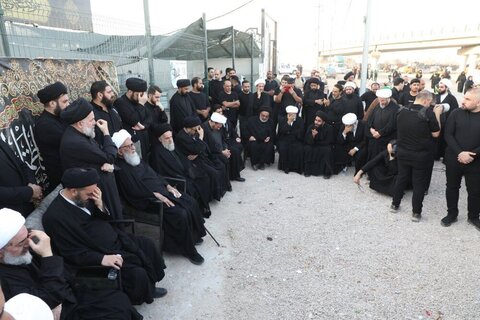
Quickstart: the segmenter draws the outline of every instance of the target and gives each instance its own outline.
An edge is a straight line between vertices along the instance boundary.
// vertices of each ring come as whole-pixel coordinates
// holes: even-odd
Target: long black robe
[[[187,193],[194,197],[198,202],[201,208],[205,211],[209,211],[209,202],[213,200],[211,184],[212,183],[208,174],[199,168],[192,162],[185,158],[185,156],[177,152],[176,150],[172,151],[167,150],[158,140],[152,147],[151,153],[149,158],[149,162],[152,168],[160,175],[164,177],[168,177],[184,179],[186,180],[186,187]]]
[[[122,291],[109,289],[90,290],[84,287],[76,286],[71,286],[65,277],[63,258],[58,256],[52,256],[43,258],[33,254],[34,257],[31,264],[21,266],[0,264],[0,277],[3,292],[7,300],[19,294],[24,293],[33,295],[41,299],[52,309],[62,304],[61,320],[92,320],[96,319],[119,320],[130,320],[131,316],[130,312],[131,304],[128,298]],[[71,276],[68,280],[72,281]]]
[[[378,154],[372,159],[365,164],[361,169],[368,174],[370,181],[370,188],[382,193],[393,197],[394,189],[398,172],[398,167],[396,158],[390,160],[390,158],[387,149]]]
[[[258,116],[252,116],[248,121],[247,128],[249,137],[252,136],[257,140],[248,142],[248,153],[249,151],[252,166],[255,165],[259,165],[270,164],[274,163],[274,125],[271,118],[265,122],[261,122]],[[265,142],[265,140],[268,136],[270,138],[269,142]]]
[[[332,126],[328,124],[325,124],[316,128],[318,132],[315,138],[312,134],[312,130],[315,126],[313,125],[309,126],[306,131],[305,136],[304,156],[305,162],[304,170],[306,175],[312,175],[316,176],[321,175],[329,175],[333,174],[333,152],[332,148],[334,141],[334,131]]]
[[[104,120],[107,122],[110,135],[112,135],[116,132],[120,131],[123,127],[122,120],[117,110],[113,106],[106,109],[109,111],[104,111],[101,106],[97,105],[92,101],[91,103],[93,107],[94,116],[96,121],[100,120]],[[95,140],[100,144],[98,145],[103,145],[104,136],[101,130],[95,125]]]
[[[74,267],[100,265],[104,255],[119,254],[123,257],[123,264],[121,268],[122,283],[123,289],[133,304],[149,303],[153,302],[153,294],[155,287],[155,283],[163,279],[165,266],[159,251],[151,239],[145,237],[131,235],[115,228],[108,221],[111,217],[94,206],[91,201],[88,206],[91,216],[75,205],[67,202],[60,193],[52,202],[43,216],[43,225],[46,233],[50,236],[54,252],[65,258],[66,263]]]
[[[182,193],[181,198],[175,198],[167,189],[167,181],[157,173],[142,160],[138,166],[131,166],[122,159],[118,159],[117,163],[120,168],[116,173],[119,189],[126,201],[136,208],[142,210],[147,209],[156,199],[152,192],[157,192],[166,197],[176,205],[173,207],[163,206],[165,239],[164,237],[163,250],[168,252],[177,253],[190,257],[197,253],[195,248],[195,244],[199,239],[205,235],[204,221],[200,210],[195,200],[187,194]]]
[[[242,142],[238,142],[237,139],[239,137],[233,125],[228,121],[224,125],[220,130],[222,133],[229,150],[231,151],[230,166],[230,177],[233,178],[232,173],[236,172],[240,173],[245,167],[242,158],[242,153],[244,149]],[[244,130],[247,130],[246,126]]]
[[[114,219],[122,219],[123,215],[122,210],[123,210],[117,188],[114,172],[106,172],[101,170],[102,165],[106,163],[113,164],[117,153],[117,149],[110,136],[105,136],[103,146],[99,146],[97,142],[81,133],[70,125],[66,130],[63,136],[60,146],[61,161],[63,170],[76,167],[83,168],[92,168],[96,169],[100,177],[99,187],[102,192],[102,197],[104,202],[109,209]]]
[[[176,135],[176,133],[183,129],[183,122],[186,117],[191,116],[198,115],[196,111],[194,103],[191,98],[189,94],[182,95],[177,92],[171,97],[169,105],[170,107],[170,123],[173,129],[173,134]]]
[[[357,126],[355,133],[349,131],[344,137],[343,132],[345,127],[343,124],[340,128],[340,131],[336,137],[336,141],[334,153],[335,167],[335,172],[337,173],[346,166],[350,165],[355,160],[355,173],[362,167],[366,160],[367,153],[366,150],[365,129],[365,125],[362,121],[358,121]],[[348,154],[349,151],[354,148],[357,148],[358,150],[353,157]]]
[[[300,174],[303,173],[304,162],[303,155],[304,126],[302,118],[298,118],[290,125],[288,124],[287,117],[279,117],[277,143],[279,156],[278,165],[278,169],[287,172],[293,171]]]
[[[155,129],[159,126],[164,123],[168,123],[169,119],[167,114],[165,110],[161,110],[159,106],[151,104],[151,103],[147,101],[144,106],[149,114],[150,120],[151,118],[151,123],[149,128],[150,152],[153,145],[157,141],[157,137],[155,135]]]
[[[343,108],[343,112],[342,116],[348,113],[352,113],[356,114],[358,120],[362,120],[364,115],[364,110],[362,102],[360,98],[357,94],[353,93],[352,94],[346,95],[346,94],[340,99],[340,103],[341,103]]]
[[[197,155],[196,159],[191,160],[194,165],[208,174],[212,183],[211,186],[211,193],[214,199],[219,201],[227,191],[229,183],[228,180],[228,176],[224,165],[216,163],[209,158],[209,154],[208,145],[203,141],[198,138],[198,136],[193,137],[189,136],[182,128],[177,134],[175,138],[175,142],[177,149],[177,151],[185,157],[192,155]]]
[[[436,150],[435,159],[437,160],[445,156],[446,142],[444,137],[445,130],[445,126],[448,118],[452,111],[459,108],[458,102],[455,96],[450,93],[448,93],[444,99],[441,99],[441,95],[437,94],[436,97],[436,104],[444,103],[448,103],[450,107],[449,111],[445,112],[440,115],[440,120],[441,128],[439,137],[435,139],[436,141]]]
[[[60,118],[46,111],[43,111],[39,118],[36,120],[34,130],[34,135],[41,157],[48,179],[48,185],[45,192],[48,193],[54,189],[60,184],[62,175],[63,173],[61,165],[59,149],[61,140],[64,132],[67,126]]]
[[[367,161],[374,158],[378,154],[384,151],[389,141],[396,138],[396,118],[399,108],[399,107],[394,101],[390,101],[388,105],[383,108],[379,106],[375,108],[368,119],[367,126],[365,133],[368,141],[368,152]],[[373,137],[370,131],[371,127],[380,133],[381,137],[377,139]]]
[[[313,124],[315,117],[317,111],[321,111],[325,112],[327,111],[324,105],[322,105],[315,103],[315,100],[324,99],[325,96],[322,90],[308,90],[304,95],[303,100],[302,117],[305,121],[305,127],[307,127],[312,124]]]
[[[18,158],[17,158],[9,146],[4,141],[0,139],[0,162],[2,165],[2,172],[0,175],[0,208],[9,208],[19,212],[26,218],[34,209],[33,203],[31,202],[33,191],[28,185],[28,183],[36,184],[35,178],[32,171],[28,168],[29,167]]]
[[[146,109],[146,107],[138,103],[131,101],[125,94],[114,101],[114,105],[122,120],[123,128],[131,134],[133,143],[139,141],[141,146],[141,154],[143,159],[147,159],[150,146],[150,140],[148,132],[152,120],[150,116],[150,112]],[[132,128],[138,123],[141,123],[145,128],[141,130],[136,130]],[[109,133],[113,136],[113,131]]]
[[[346,114],[344,105],[342,104],[342,100],[341,98],[337,99],[335,99],[331,96],[329,97],[330,105],[326,108],[327,112],[328,120],[327,122],[333,126],[334,130],[334,136],[335,136],[339,133],[341,125],[342,125],[342,118],[344,114]],[[305,123],[306,128],[307,126],[313,125],[313,121],[310,123]]]

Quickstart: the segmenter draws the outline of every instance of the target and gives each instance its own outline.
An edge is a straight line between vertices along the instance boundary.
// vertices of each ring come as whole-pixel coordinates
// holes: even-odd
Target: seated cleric
[[[101,190],[96,186],[100,179],[96,169],[71,168],[65,171],[61,180],[64,188],[47,209],[43,217],[43,223],[45,230],[51,237],[53,250],[64,258],[66,263],[72,266],[103,266],[121,269],[121,277],[123,288],[133,304],[152,303],[154,298],[160,297],[166,294],[166,290],[162,288],[155,288],[155,283],[163,279],[165,265],[160,253],[151,239],[141,236],[132,235],[118,229],[110,224],[111,217],[108,208],[103,204]]]

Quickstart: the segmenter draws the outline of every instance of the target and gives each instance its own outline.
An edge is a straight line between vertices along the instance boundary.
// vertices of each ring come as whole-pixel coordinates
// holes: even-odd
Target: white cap
[[[384,88],[382,89],[378,89],[376,92],[376,96],[380,98],[390,98],[392,95],[392,90],[388,88]]]
[[[298,108],[294,106],[290,105],[291,106],[287,106],[286,109],[286,113],[296,113],[294,114],[298,113]]]
[[[449,79],[445,78],[444,78],[440,80],[439,83],[440,84],[444,84],[446,87],[450,89],[450,87],[451,89],[453,85],[452,83]]]
[[[227,118],[219,113],[215,112],[211,115],[210,119],[211,121],[222,124],[222,125],[226,123],[227,119]]]
[[[37,297],[26,293],[22,293],[13,297],[6,302],[4,307],[5,311],[9,313],[14,319],[19,320],[54,320],[53,314],[48,305],[44,301]]]
[[[131,135],[124,129],[122,129],[117,132],[114,133],[112,137],[112,141],[113,141],[117,148],[120,148],[123,143],[129,138],[131,138]]]
[[[10,241],[20,230],[25,223],[25,218],[18,212],[8,208],[0,209],[0,249],[6,246]]]
[[[342,123],[345,125],[353,125],[357,121],[357,117],[356,114],[352,113],[346,113],[342,118]]]
[[[262,84],[265,85],[265,80],[263,79],[257,79],[254,84],[255,84],[256,87],[258,84]]]
[[[344,86],[345,88],[347,87],[351,87],[355,89],[357,87],[355,83],[351,81],[347,81]]]

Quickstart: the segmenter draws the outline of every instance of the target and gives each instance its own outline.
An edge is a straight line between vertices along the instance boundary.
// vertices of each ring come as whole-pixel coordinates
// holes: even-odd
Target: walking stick
[[[205,230],[214,241],[217,245],[219,248],[220,246],[220,245],[218,241],[217,241],[206,227],[205,228],[204,226]]]

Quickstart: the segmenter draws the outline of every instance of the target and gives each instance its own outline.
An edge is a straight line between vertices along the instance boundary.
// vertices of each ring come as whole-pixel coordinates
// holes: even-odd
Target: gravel
[[[368,189],[368,180],[362,179],[362,191],[352,181],[353,169],[327,180],[315,177],[306,178],[295,173],[285,174],[274,167],[255,172],[248,168],[243,171],[246,183],[233,182],[233,192],[228,193],[221,202],[212,204],[212,216],[205,224],[220,243],[220,248],[207,236],[198,250],[206,258],[203,266],[195,266],[185,258],[166,254],[167,276],[159,285],[169,289],[168,295],[150,305],[142,305],[138,309],[148,319],[416,319],[476,319],[480,311],[480,293],[478,287],[480,257],[477,246],[480,238],[480,232],[466,222],[466,191],[461,189],[459,221],[448,228],[442,227],[439,220],[446,214],[444,165],[436,161],[429,195],[424,199],[424,213],[420,223],[411,222],[411,193],[407,192],[398,214],[389,212],[390,198]]]

